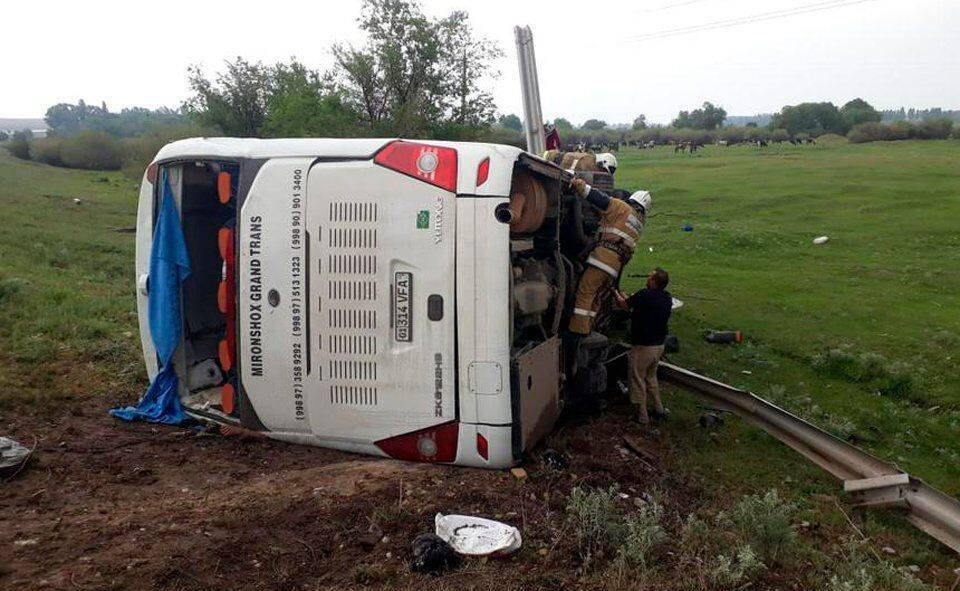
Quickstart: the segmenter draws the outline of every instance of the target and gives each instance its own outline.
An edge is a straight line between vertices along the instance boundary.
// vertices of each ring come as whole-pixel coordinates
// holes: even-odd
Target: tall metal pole
[[[529,26],[521,27],[517,26],[515,30],[515,35],[523,99],[524,115],[524,124],[527,147],[527,151],[539,156],[545,152],[545,134],[544,130],[537,71],[532,32]]]

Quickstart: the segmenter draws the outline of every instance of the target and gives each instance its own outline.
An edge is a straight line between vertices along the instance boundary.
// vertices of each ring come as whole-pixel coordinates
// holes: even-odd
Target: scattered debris
[[[741,343],[743,340],[742,332],[738,331],[709,331],[704,337],[707,342],[718,344]]]
[[[687,223],[682,226],[682,231],[687,232],[691,232],[693,231],[693,227],[691,224]]]
[[[37,539],[22,539],[20,540],[15,540],[13,545],[20,547],[31,546],[39,544]]]
[[[674,334],[667,334],[664,341],[664,351],[667,353],[678,353],[680,350],[680,342],[678,337]]]
[[[725,420],[720,412],[704,412],[699,418],[699,425],[705,429],[712,429],[725,425]]]
[[[655,465],[658,459],[651,453],[644,448],[640,442],[633,438],[627,435],[623,436],[623,440],[628,449],[638,456],[638,458],[643,465],[651,472],[656,471]],[[659,434],[656,430],[652,430],[651,434],[655,433]]]
[[[510,471],[513,476],[520,480],[527,478],[527,473],[525,469],[521,467],[513,467]]]
[[[0,477],[7,478],[11,478],[20,472],[30,458],[32,451],[14,440],[6,437],[0,437]]]
[[[813,244],[817,245],[821,245],[826,243],[829,239],[829,237],[824,235],[825,236],[820,236],[813,239]]]
[[[914,564],[911,564],[906,567],[909,572],[913,573],[917,573],[921,570],[919,566]]]
[[[136,227],[109,227],[108,229],[114,232],[121,233],[136,233]]]
[[[676,297],[672,297],[671,308],[672,310],[676,310],[683,307],[684,306],[684,302]]]
[[[447,570],[455,569],[459,562],[459,557],[448,543],[435,534],[427,533],[419,536],[412,542],[412,551],[411,570],[436,576]]]
[[[522,542],[520,531],[515,527],[496,521],[476,517],[460,515],[443,515],[438,513],[435,518],[436,534],[453,548],[456,553],[475,556],[500,556],[509,554],[520,548]]]
[[[72,200],[75,205],[79,205],[83,203],[83,200],[80,198],[75,197]]]
[[[570,465],[564,456],[555,450],[551,449],[546,449],[541,455],[543,463],[548,467],[554,470],[561,471],[567,469]]]
[[[896,555],[897,553],[895,549],[891,547],[887,546],[886,546],[881,549],[884,553],[891,555]]]

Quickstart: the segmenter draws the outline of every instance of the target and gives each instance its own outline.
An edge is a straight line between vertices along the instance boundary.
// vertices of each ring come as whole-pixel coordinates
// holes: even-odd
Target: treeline
[[[49,138],[31,138],[28,131],[17,133],[6,145],[14,155],[58,166],[95,169],[142,169],[165,143],[185,137],[219,135],[243,137],[396,137],[483,141],[524,146],[523,123],[515,114],[497,116],[492,95],[487,91],[498,74],[492,65],[503,53],[494,43],[475,35],[466,13],[458,10],[441,19],[425,16],[416,0],[364,0],[357,23],[368,39],[362,45],[333,44],[334,65],[327,71],[313,69],[295,59],[271,65],[235,58],[211,78],[196,66],[188,70],[190,97],[178,108],[109,110],[106,104],[62,103],[48,108],[45,119],[50,129]],[[881,123],[887,115],[860,98],[838,107],[828,101],[786,106],[765,125],[728,126],[726,109],[709,101],[694,109],[680,111],[669,127],[649,125],[643,114],[629,124],[612,124],[593,118],[576,127],[563,117],[552,121],[568,150],[580,145],[590,148],[632,144],[697,143],[803,140],[828,134],[843,135],[856,142],[896,139],[933,139],[958,135],[951,122],[933,115],[951,116],[955,112],[935,110],[903,112],[905,118],[922,117],[926,121]]]
[[[336,64],[326,73],[312,69],[296,60],[267,66],[237,57],[211,79],[195,66],[188,70],[191,95],[179,109],[126,109],[114,114],[105,105],[59,104],[48,109],[45,119],[51,131],[48,138],[32,138],[29,133],[17,133],[6,146],[14,155],[60,166],[97,169],[142,168],[164,143],[185,137],[215,134],[242,137],[363,137],[392,136],[519,143],[519,135],[494,125],[496,108],[491,94],[486,89],[497,75],[492,63],[503,54],[495,44],[475,35],[466,13],[458,10],[443,18],[427,17],[414,0],[365,0],[357,23],[368,39],[362,46],[335,44],[332,49]]]

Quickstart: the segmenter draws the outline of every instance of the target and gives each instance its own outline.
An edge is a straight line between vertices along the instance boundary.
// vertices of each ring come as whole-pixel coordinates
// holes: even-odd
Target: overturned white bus
[[[142,345],[151,380],[158,367],[147,316],[151,238],[162,194],[157,179],[168,178],[179,213],[192,273],[182,284],[182,341],[173,358],[184,408],[193,418],[259,431],[273,438],[403,459],[488,467],[509,467],[552,428],[561,408],[561,327],[565,324],[579,272],[576,254],[584,248],[584,222],[578,199],[565,203],[562,193],[566,171],[516,148],[489,144],[371,139],[200,139],[179,140],[164,147],[146,172],[140,194],[137,235],[138,304]],[[580,391],[605,389],[605,369],[582,350]]]

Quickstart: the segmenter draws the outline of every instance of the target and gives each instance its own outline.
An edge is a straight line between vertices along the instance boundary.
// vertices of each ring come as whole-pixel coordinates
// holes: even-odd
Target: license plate
[[[395,340],[402,342],[412,342],[412,273],[408,272],[395,272],[395,279],[394,301],[395,319]]]

